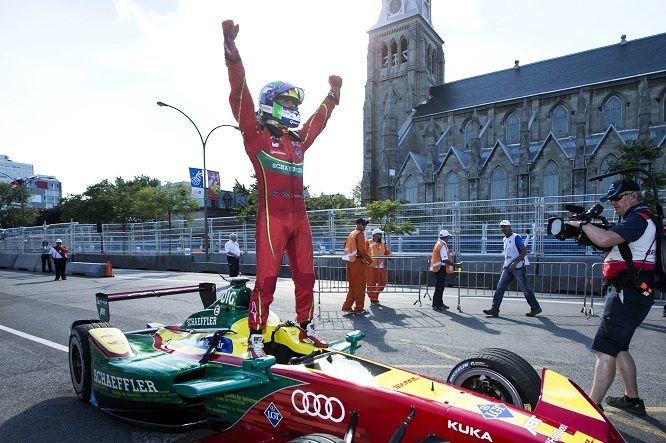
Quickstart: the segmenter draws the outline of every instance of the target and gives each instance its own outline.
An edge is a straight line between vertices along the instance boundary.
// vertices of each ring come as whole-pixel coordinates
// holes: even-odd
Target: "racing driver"
[[[270,82],[261,89],[259,99],[259,110],[255,113],[253,102],[246,80],[245,71],[235,41],[240,27],[231,20],[222,22],[225,57],[231,87],[230,98],[231,109],[240,127],[246,152],[252,163],[258,182],[258,205],[256,223],[256,243],[257,265],[256,280],[248,310],[249,335],[248,349],[252,358],[264,357],[263,336],[283,255],[286,250],[295,287],[295,299],[296,319],[301,329],[299,336],[300,341],[324,348],[328,344],[317,336],[312,320],[314,312],[313,290],[315,279],[313,262],[312,237],[304,199],[303,174],[304,154],[324,128],[334,108],[339,102],[342,79],[334,75],[329,77],[330,91],[315,113],[297,130],[301,120],[298,108],[304,98],[303,90],[291,84],[279,81]]]

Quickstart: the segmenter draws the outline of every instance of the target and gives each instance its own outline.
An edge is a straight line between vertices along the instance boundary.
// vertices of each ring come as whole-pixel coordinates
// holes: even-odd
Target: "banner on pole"
[[[215,171],[207,170],[208,180],[208,199],[213,200],[219,200],[221,192],[220,185],[220,176],[219,172]]]
[[[203,173],[202,169],[197,168],[193,168],[189,168],[191,186],[192,196],[194,198],[202,198],[203,200],[204,194],[204,188]]]

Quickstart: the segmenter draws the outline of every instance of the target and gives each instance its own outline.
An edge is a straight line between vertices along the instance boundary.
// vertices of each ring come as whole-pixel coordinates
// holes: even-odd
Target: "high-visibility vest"
[[[368,240],[366,243],[367,250],[369,255],[373,257],[387,256],[391,256],[391,251],[385,243],[378,243],[372,240]],[[372,262],[370,266],[374,268],[384,268],[385,259],[373,258]]]
[[[441,249],[444,247],[446,251],[447,257],[449,261],[452,261],[452,254],[447,245],[443,240],[438,240],[433,249],[431,259],[431,263],[430,270],[433,272],[438,272],[444,262],[442,262],[441,257]],[[450,274],[454,273],[454,267],[450,265],[446,265],[446,273]]]

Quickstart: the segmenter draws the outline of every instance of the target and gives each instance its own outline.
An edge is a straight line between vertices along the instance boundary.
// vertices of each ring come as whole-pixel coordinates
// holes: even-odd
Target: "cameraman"
[[[635,363],[628,349],[634,332],[647,315],[655,299],[651,291],[656,263],[655,241],[656,226],[646,205],[642,203],[639,184],[630,179],[621,179],[612,183],[602,201],[610,200],[613,209],[620,217],[618,224],[608,230],[593,225],[586,221],[566,221],[569,225],[582,230],[594,244],[601,248],[611,248],[603,263],[605,302],[603,317],[591,347],[596,353],[596,363],[590,398],[599,405],[613,381],[617,366],[624,384],[624,397],[606,397],[608,405],[639,415],[646,415],[644,401],[639,398]]]

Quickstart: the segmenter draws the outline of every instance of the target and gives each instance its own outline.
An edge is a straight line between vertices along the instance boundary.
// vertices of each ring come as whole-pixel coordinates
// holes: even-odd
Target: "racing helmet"
[[[265,122],[276,123],[290,128],[294,128],[300,126],[300,114],[298,109],[289,109],[274,101],[279,97],[289,98],[295,101],[299,105],[304,101],[304,93],[303,89],[296,87],[292,84],[280,81],[274,81],[265,85],[261,90],[259,98],[259,106],[258,115],[259,119]]]

